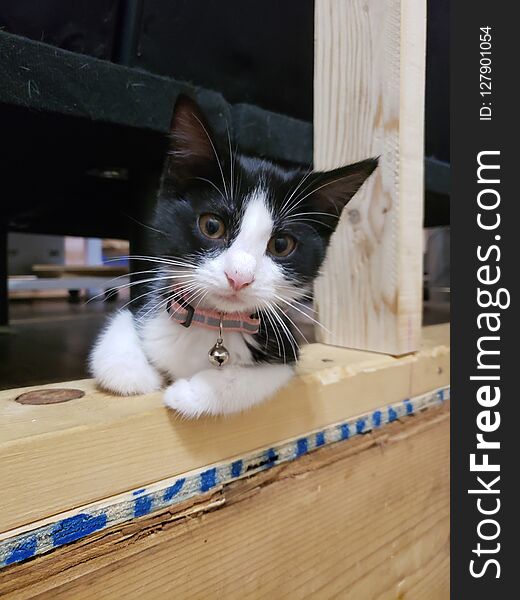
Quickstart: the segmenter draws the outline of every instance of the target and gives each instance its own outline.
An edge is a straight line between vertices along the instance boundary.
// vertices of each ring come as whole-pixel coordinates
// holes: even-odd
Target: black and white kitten
[[[259,403],[271,396],[291,379],[298,354],[292,322],[285,312],[292,306],[301,311],[300,300],[308,294],[325,257],[328,244],[342,210],[377,165],[377,159],[370,159],[327,172],[308,172],[229,152],[220,153],[203,115],[195,102],[184,96],[177,101],[172,120],[169,154],[166,158],[153,226],[158,232],[153,256],[147,257],[150,265],[147,275],[152,287],[142,296],[145,301],[139,309],[119,311],[99,337],[90,357],[91,371],[101,388],[123,395],[144,394],[166,387],[164,399],[167,405],[187,417],[233,413]],[[224,343],[229,353],[229,362],[220,368],[211,367],[207,354],[218,336],[218,328],[200,327],[194,318],[190,327],[183,326],[171,311],[176,306],[191,306],[197,314],[214,314],[240,319],[252,314],[260,320],[258,333],[223,330]]]

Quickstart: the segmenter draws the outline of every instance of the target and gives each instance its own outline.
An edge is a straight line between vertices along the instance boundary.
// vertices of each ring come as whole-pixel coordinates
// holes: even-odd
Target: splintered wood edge
[[[5,567],[45,553],[103,530],[164,510],[178,510],[178,506],[212,492],[235,481],[300,458],[315,450],[359,437],[370,432],[377,432],[394,422],[414,416],[426,410],[444,404],[449,398],[449,388],[446,387],[405,401],[394,406],[388,406],[321,429],[291,440],[213,465],[116,496],[102,502],[93,503],[43,521],[8,532],[0,534],[0,567]]]

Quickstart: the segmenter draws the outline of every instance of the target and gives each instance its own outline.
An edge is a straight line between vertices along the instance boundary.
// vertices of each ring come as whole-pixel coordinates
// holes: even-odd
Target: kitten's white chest
[[[168,373],[172,379],[188,378],[201,371],[211,368],[207,352],[214,346],[219,332],[194,326],[186,328],[171,319],[166,311],[149,320],[140,327],[140,335],[144,350],[148,358],[157,368]],[[228,365],[249,365],[253,364],[251,353],[241,333],[224,333],[224,343],[230,354]]]

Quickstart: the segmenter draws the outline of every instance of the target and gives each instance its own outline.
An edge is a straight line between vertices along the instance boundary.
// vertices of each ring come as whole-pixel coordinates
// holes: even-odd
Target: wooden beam
[[[0,510],[0,532],[5,532],[68,510],[196,469],[287,440],[381,407],[385,407],[445,386],[449,384],[449,326],[426,327],[421,352],[399,358],[314,344],[306,347],[299,368],[299,376],[273,400],[248,412],[224,418],[206,418],[195,421],[182,421],[164,407],[161,393],[125,398],[110,396],[97,390],[90,380],[0,392],[0,478],[3,490],[2,506]],[[61,404],[33,405],[21,404],[15,398],[29,389],[64,388],[81,389],[86,396]]]
[[[320,329],[316,332],[321,342],[395,354],[411,352],[419,348],[422,297],[423,144],[426,1],[419,0],[316,0],[315,9],[314,164],[316,169],[329,169],[371,156],[380,156],[380,166],[345,211],[331,245],[329,256],[321,278],[315,287],[316,305],[320,320],[330,332]]]
[[[12,565],[0,571],[0,595],[5,599],[129,599],[166,597],[191,598],[321,598],[370,599],[418,598],[436,600],[449,596],[449,420],[448,403],[373,432],[318,449],[295,460],[226,485],[190,501],[92,535],[21,564]]]

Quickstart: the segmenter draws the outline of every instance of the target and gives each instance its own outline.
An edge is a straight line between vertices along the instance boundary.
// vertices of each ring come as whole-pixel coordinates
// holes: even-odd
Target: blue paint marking
[[[200,491],[205,492],[212,488],[216,486],[216,467],[208,470],[201,473],[200,478]]]
[[[349,425],[345,423],[340,426],[341,438],[343,440],[349,439],[350,436],[350,432]]]
[[[308,442],[307,438],[302,438],[298,440],[297,439],[296,452],[296,456],[298,457],[308,452]]]
[[[146,488],[141,488],[141,489],[133,491],[132,494],[135,496],[142,494],[146,491]]]
[[[409,400],[405,400],[404,403],[406,410],[406,414],[411,415],[409,414],[413,414],[414,410],[414,408],[412,402],[408,399]]]
[[[325,444],[325,433],[323,432],[318,432],[316,435],[315,446],[316,444],[316,448]]]
[[[169,501],[181,491],[183,487],[185,482],[185,478],[180,478],[182,479],[177,480],[174,484],[166,489],[164,493],[163,500],[165,501]]]
[[[236,460],[238,461],[234,461],[231,465],[231,476],[234,478],[238,477],[241,475],[243,467],[243,461],[241,460]]]
[[[393,407],[389,407],[388,410],[388,418],[389,422],[392,422],[398,419],[398,417],[397,413]]]
[[[265,455],[266,461],[265,468],[270,468],[274,466],[275,466],[276,462],[278,459],[278,455],[274,449],[270,448],[271,449],[268,449]]]
[[[37,545],[37,541],[36,536],[32,536],[25,539],[12,549],[10,553],[5,560],[6,565],[12,564],[18,562],[25,560],[33,556],[35,553]]]
[[[381,425],[382,415],[381,411],[375,411],[372,416],[373,426],[376,427],[380,427]]]
[[[143,496],[135,499],[134,510],[134,517],[140,517],[146,515],[151,512],[152,506],[152,496]]]
[[[365,419],[359,419],[356,423],[356,432],[359,434],[363,433],[364,429],[365,429],[366,423]]]
[[[106,514],[102,514],[93,516],[83,513],[77,515],[63,520],[56,524],[52,532],[53,545],[58,546],[75,541],[105,527],[107,520]]]

